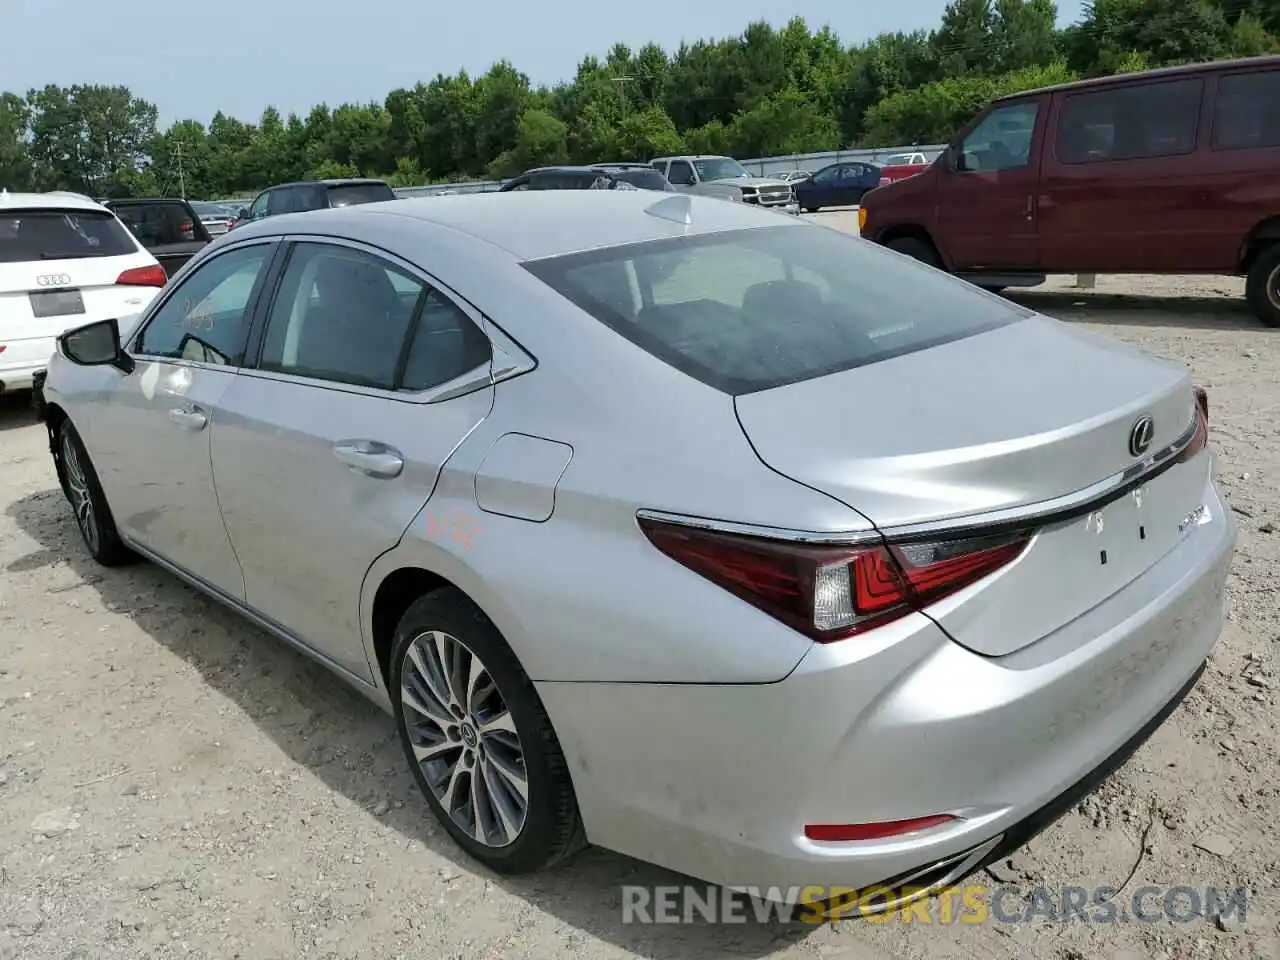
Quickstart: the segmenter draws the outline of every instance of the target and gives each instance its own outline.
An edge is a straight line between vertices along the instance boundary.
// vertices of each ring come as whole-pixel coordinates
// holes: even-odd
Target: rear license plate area
[[[47,318],[85,314],[85,308],[81,292],[77,289],[51,291],[30,292],[28,296],[34,318]]]

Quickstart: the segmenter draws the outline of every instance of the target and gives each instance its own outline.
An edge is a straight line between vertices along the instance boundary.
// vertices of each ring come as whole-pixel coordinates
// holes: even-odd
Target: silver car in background
[[[236,212],[230,208],[219,204],[205,201],[189,201],[190,205],[202,222],[211,237],[220,236],[228,232],[236,217]]]
[[[1236,529],[1212,482],[1207,401],[1182,366],[1043,317],[891,251],[793,217],[707,198],[636,191],[549,191],[406,200],[275,217],[241,227],[197,254],[142,316],[65,333],[47,374],[46,412],[54,463],[89,551],[107,566],[141,556],[160,564],[329,668],[394,715],[409,766],[436,816],[468,853],[499,872],[536,871],[590,842],[727,886],[892,885],[886,903],[938,889],[1025,841],[1133,751],[1194,685],[1219,634]]]

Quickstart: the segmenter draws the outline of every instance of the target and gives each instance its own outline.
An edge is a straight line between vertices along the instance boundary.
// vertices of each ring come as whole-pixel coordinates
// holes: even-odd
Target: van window
[[[1203,87],[1201,77],[1157,83],[1124,85],[1092,92],[1072,94],[1065,97],[1059,120],[1056,151],[1057,159],[1066,165],[1186,155],[1195,150]]]
[[[1026,168],[1030,162],[1030,149],[1039,107],[1038,102],[1030,101],[997,107],[985,116],[962,141],[959,170],[963,172],[990,172]]]
[[[1214,150],[1228,150],[1270,148],[1280,146],[1280,71],[1268,71],[1220,77],[1218,83],[1212,144]]]

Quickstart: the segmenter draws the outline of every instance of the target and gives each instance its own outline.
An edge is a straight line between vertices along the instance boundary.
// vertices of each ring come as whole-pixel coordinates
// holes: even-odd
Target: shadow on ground
[[[1008,299],[1043,314],[1068,322],[1112,323],[1178,329],[1225,330],[1263,330],[1263,326],[1242,298],[1202,297],[1166,297],[1069,290],[1040,290],[1032,289],[1008,289],[1003,293]]]
[[[31,426],[38,422],[30,391],[19,391],[11,393],[0,393],[0,432]]]
[[[719,957],[764,957],[806,938],[814,926],[752,920],[752,906],[746,906],[747,922],[716,926],[700,922],[665,925],[623,924],[621,885],[631,884],[649,887],[687,883],[703,885],[642,862],[594,848],[544,874],[518,878],[495,876],[466,857],[436,825],[410,774],[391,719],[333,675],[157,567],[144,563],[120,569],[101,568],[86,554],[71,513],[60,491],[53,487],[11,503],[6,512],[39,548],[9,564],[3,572],[31,571],[66,561],[86,586],[98,592],[108,611],[129,616],[156,642],[196,667],[209,685],[234,703],[291,758],[330,788],[370,811],[385,795],[405,801],[382,818],[406,838],[418,841],[463,872],[482,877],[569,925],[623,949],[660,960]],[[176,613],[199,625],[182,632],[164,628]],[[304,709],[288,709],[295,699]]]

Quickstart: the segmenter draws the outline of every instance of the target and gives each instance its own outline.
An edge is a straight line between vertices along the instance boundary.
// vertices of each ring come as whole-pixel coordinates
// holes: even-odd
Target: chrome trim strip
[[[1122,496],[1134,487],[1153,479],[1176,462],[1176,458],[1191,444],[1197,431],[1194,415],[1191,425],[1177,440],[1141,461],[1086,488],[1046,501],[977,514],[970,514],[920,523],[884,527],[880,529],[825,532],[789,529],[700,517],[694,517],[647,509],[636,511],[639,517],[711,531],[786,540],[801,543],[841,545],[859,545],[888,538],[896,541],[954,537],[976,532],[990,534],[993,528],[1018,529],[1065,521],[1092,511]]]

